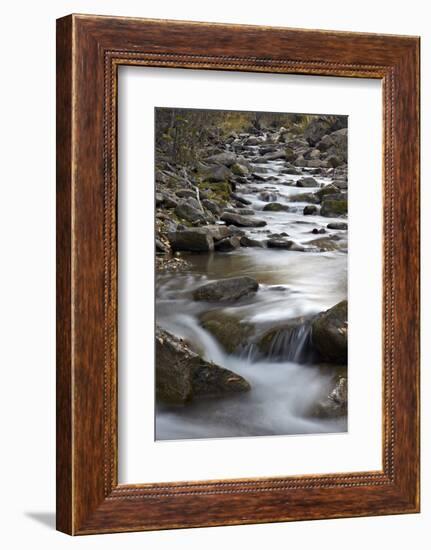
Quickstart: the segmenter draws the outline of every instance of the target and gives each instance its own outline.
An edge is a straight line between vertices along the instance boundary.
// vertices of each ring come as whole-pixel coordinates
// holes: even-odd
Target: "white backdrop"
[[[0,38],[2,42],[2,79],[0,109],[2,162],[0,211],[2,264],[0,274],[2,394],[0,400],[0,413],[2,432],[0,519],[2,546],[9,549],[32,547],[47,550],[73,547],[86,548],[160,548],[215,549],[240,545],[252,549],[300,546],[306,550],[346,545],[352,550],[382,546],[403,550],[407,547],[422,550],[429,546],[429,526],[431,521],[430,434],[431,397],[430,386],[431,338],[423,338],[423,439],[422,514],[418,515],[204,529],[136,534],[107,535],[73,539],[54,531],[54,374],[55,199],[55,18],[73,12],[184,19],[422,35],[422,87],[423,153],[431,151],[431,77],[431,35],[427,2],[412,0],[408,3],[390,0],[347,3],[343,0],[310,0],[306,3],[278,2],[252,3],[248,0],[207,2],[196,0],[144,2],[136,0],[58,0],[39,3],[16,0],[3,5]],[[423,335],[431,332],[430,251],[431,166],[423,154],[423,301]]]
[[[382,468],[381,340],[382,222],[382,90],[379,80],[223,72],[217,71],[192,71],[122,66],[119,73],[119,401],[119,480],[126,483],[260,477],[339,472],[377,470]],[[154,106],[283,111],[348,115],[349,209],[348,297],[349,301],[349,396],[348,433],[275,437],[257,437],[178,441],[154,441],[154,315],[148,304],[153,302],[154,274],[148,263],[153,251],[154,179]],[[367,302],[361,295],[367,289]]]

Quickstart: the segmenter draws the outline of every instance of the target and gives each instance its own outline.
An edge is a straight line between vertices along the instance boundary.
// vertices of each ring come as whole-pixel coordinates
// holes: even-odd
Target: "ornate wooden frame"
[[[57,21],[57,529],[70,534],[80,534],[388,514],[419,512],[419,38],[414,37],[107,17],[71,15]],[[303,476],[134,485],[117,484],[117,362],[116,147],[117,67],[123,64],[237,71],[307,74],[381,79],[383,83],[384,121],[384,301],[383,306],[384,354],[382,471]]]

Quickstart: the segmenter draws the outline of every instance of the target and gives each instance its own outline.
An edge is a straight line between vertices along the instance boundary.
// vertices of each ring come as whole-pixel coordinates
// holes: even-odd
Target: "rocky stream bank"
[[[156,265],[157,269],[156,302],[156,347],[157,439],[343,431],[346,427],[347,403],[347,200],[348,196],[346,119],[342,117],[314,117],[306,128],[284,127],[256,129],[215,137],[204,145],[196,162],[186,166],[174,165],[163,150],[156,151]]]

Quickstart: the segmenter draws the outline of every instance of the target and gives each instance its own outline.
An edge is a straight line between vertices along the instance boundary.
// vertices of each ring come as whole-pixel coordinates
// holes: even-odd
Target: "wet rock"
[[[238,227],[234,225],[228,225],[230,226],[226,226],[229,230],[231,235],[233,235],[241,237],[245,235],[246,234],[245,230],[241,229]]]
[[[293,251],[298,251],[302,252],[306,250],[305,247],[301,246],[293,241],[282,238],[270,238],[267,242],[268,248],[272,248],[283,249]]]
[[[215,243],[215,248],[217,251],[224,252],[229,252],[235,250],[240,247],[240,238],[236,236],[231,236],[233,237],[228,237],[220,240]]]
[[[326,233],[326,231],[322,226],[321,228],[317,229],[319,228],[313,228],[313,231],[312,229],[311,233],[316,234],[322,234]]]
[[[317,214],[318,210],[318,209],[316,205],[306,205],[303,210],[303,214],[306,215],[312,215]]]
[[[345,300],[326,311],[316,316],[312,323],[312,334],[311,336],[313,344],[320,354],[323,359],[327,361],[343,364],[347,363],[348,324],[348,310],[347,301]]]
[[[191,229],[172,232],[168,233],[168,238],[173,251],[205,252],[210,252],[214,250],[214,244],[213,237],[209,234],[207,232],[199,231],[200,227],[195,229]]]
[[[320,201],[319,197],[314,193],[306,192],[308,193],[302,193],[289,196],[290,203],[291,202],[306,202],[314,204],[318,204]]]
[[[324,199],[326,197],[325,196],[340,192],[339,191],[337,187],[336,187],[332,184],[328,184],[323,187],[316,192],[316,196],[318,197],[320,201]]]
[[[344,222],[332,222],[326,225],[328,229],[339,230],[347,230],[348,228],[348,224]]]
[[[230,315],[223,310],[212,310],[205,313],[200,317],[201,325],[204,329],[211,333],[222,346],[226,352],[232,354],[241,350],[252,336],[255,330],[252,324],[242,321],[235,316]]]
[[[234,214],[229,212],[224,212],[220,219],[228,224],[232,224],[241,227],[261,227],[266,225],[266,221],[253,217],[243,216],[238,214]]]
[[[290,209],[288,205],[286,204],[276,202],[272,202],[264,206],[263,211],[277,212],[282,211],[288,212]]]
[[[250,384],[242,377],[227,369],[218,366],[205,360],[193,351],[185,341],[158,327],[157,326],[155,339],[156,349],[156,390],[157,398],[169,403],[182,404],[187,402],[194,398],[206,397],[246,391],[250,391]]]
[[[347,200],[343,199],[337,200],[326,199],[323,200],[320,214],[326,217],[336,217],[343,216],[347,214]]]
[[[312,177],[304,177],[297,180],[296,185],[298,187],[310,187],[308,188],[315,187],[319,187],[319,185],[316,180]]]
[[[258,291],[259,286],[256,280],[247,276],[239,277],[223,279],[201,286],[193,292],[193,299],[197,301],[221,302],[226,301],[234,301],[240,298],[253,294]]]
[[[240,242],[241,246],[246,247],[254,247],[265,248],[265,243],[262,241],[250,238],[250,237],[244,235],[243,237],[242,235]]]

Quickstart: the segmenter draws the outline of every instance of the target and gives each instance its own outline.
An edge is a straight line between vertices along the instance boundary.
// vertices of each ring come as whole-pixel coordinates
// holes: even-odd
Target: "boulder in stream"
[[[308,188],[319,187],[319,185],[317,181],[312,177],[310,176],[306,176],[308,177],[304,177],[297,180],[296,185],[298,187],[304,187]]]
[[[241,246],[246,247],[256,247],[265,248],[265,242],[260,240],[254,239],[251,238],[245,235],[243,237],[242,235],[240,242]]]
[[[168,403],[183,404],[194,398],[222,395],[250,390],[250,384],[242,377],[229,370],[207,361],[194,352],[185,341],[162,329],[157,326],[155,339],[156,347],[156,390],[157,398]]]
[[[278,212],[283,211],[288,212],[291,208],[286,204],[281,203],[277,202],[272,202],[264,206],[263,211]]]
[[[309,205],[306,205],[303,210],[303,214],[306,215],[312,215],[317,214],[318,210],[317,206],[313,204]]]
[[[348,224],[345,222],[331,222],[327,224],[327,228],[329,229],[336,230],[347,230],[348,228]]]
[[[228,212],[224,212],[220,219],[228,224],[235,225],[241,227],[262,227],[266,225],[266,221],[253,217],[244,216]]]
[[[322,203],[321,211],[321,215],[327,217],[336,217],[343,216],[347,214],[347,199],[325,199]]]
[[[348,336],[348,308],[347,299],[340,302],[328,310],[316,316],[312,323],[312,334],[311,338],[314,346],[324,360],[342,364],[346,364],[347,360]]]
[[[236,236],[230,236],[232,237],[227,237],[216,242],[215,245],[215,249],[220,252],[228,252],[233,251],[240,247],[240,238]]]
[[[197,301],[219,302],[232,301],[238,300],[240,298],[254,294],[258,290],[259,286],[256,280],[247,276],[241,276],[243,277],[238,277],[223,279],[210,283],[204,285],[196,289],[193,293],[193,299]]]
[[[269,248],[283,249],[286,250],[304,252],[306,249],[302,246],[294,242],[294,241],[282,238],[270,238],[267,242],[268,249]]]

